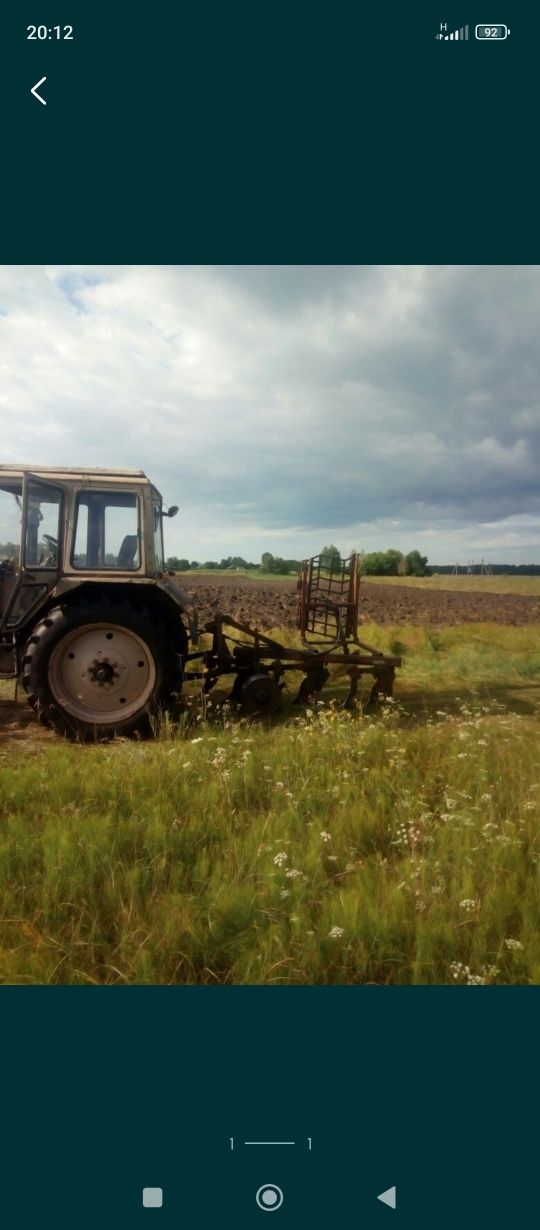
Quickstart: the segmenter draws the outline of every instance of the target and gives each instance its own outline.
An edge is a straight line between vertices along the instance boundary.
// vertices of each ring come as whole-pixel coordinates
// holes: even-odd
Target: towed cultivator
[[[165,512],[161,495],[141,470],[89,470],[55,467],[0,466],[0,520],[13,527],[8,556],[0,561],[0,677],[19,681],[40,720],[68,737],[100,740],[119,734],[129,735],[151,729],[151,717],[176,705],[185,679],[200,680],[206,694],[222,676],[234,675],[232,696],[250,715],[270,714],[277,708],[287,671],[304,673],[297,699],[300,703],[319,693],[334,666],[350,678],[346,706],[353,704],[360,676],[373,676],[372,699],[392,693],[394,673],[401,659],[387,656],[358,639],[359,568],[356,554],[329,567],[320,556],[305,562],[299,582],[298,624],[303,647],[290,648],[224,614],[218,614],[203,630],[212,637],[211,648],[189,650],[197,645],[197,616],[190,596],[164,565],[162,520],[178,511],[174,506]]]
[[[354,704],[361,676],[367,674],[374,678],[369,703],[375,702],[381,695],[392,696],[395,669],[401,665],[401,658],[387,655],[358,639],[359,573],[358,556],[354,552],[350,557],[330,564],[320,555],[304,561],[298,587],[299,591],[297,625],[301,632],[302,648],[288,647],[227,615],[219,613],[206,625],[204,631],[212,635],[212,648],[188,655],[184,678],[203,680],[203,689],[207,694],[222,676],[234,674],[235,678],[230,698],[241,705],[249,715],[271,714],[279,707],[286,672],[302,672],[304,676],[294,703],[308,702],[319,693],[329,678],[331,665],[339,668],[338,675],[348,675],[350,686],[342,707],[349,708]],[[195,671],[189,667],[198,660],[201,668]]]

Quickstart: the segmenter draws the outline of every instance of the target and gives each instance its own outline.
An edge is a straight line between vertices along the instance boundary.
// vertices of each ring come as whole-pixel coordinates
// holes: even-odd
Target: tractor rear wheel
[[[180,621],[171,629],[146,608],[137,608],[127,601],[105,598],[84,603],[76,602],[53,608],[35,627],[28,641],[23,659],[23,684],[29,701],[45,723],[68,737],[99,741],[120,735],[151,732],[151,718],[172,705],[181,691],[183,658],[187,650],[187,634]]]

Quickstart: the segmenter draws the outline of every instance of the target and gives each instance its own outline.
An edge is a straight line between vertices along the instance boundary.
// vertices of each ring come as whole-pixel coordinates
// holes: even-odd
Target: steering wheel
[[[44,533],[43,532],[42,537],[48,548],[48,553],[42,558],[41,563],[42,567],[49,565],[52,566],[56,566],[58,558],[58,541],[51,535]]]

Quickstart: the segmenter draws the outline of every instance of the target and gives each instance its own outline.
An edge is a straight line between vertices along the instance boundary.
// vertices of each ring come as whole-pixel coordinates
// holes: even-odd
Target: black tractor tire
[[[54,607],[37,623],[27,642],[22,662],[22,682],[28,701],[44,724],[70,739],[101,742],[119,736],[151,735],[159,715],[170,710],[178,699],[182,687],[183,663],[187,650],[187,632],[180,620],[164,620],[157,614],[128,600],[106,596],[83,601],[74,599]]]

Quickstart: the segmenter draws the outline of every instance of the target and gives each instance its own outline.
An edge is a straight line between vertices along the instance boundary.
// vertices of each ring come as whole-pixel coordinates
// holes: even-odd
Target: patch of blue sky
[[[83,299],[80,298],[81,292],[90,287],[96,286],[102,283],[104,279],[97,274],[77,272],[63,273],[57,280],[56,285],[61,292],[76,311],[84,314],[88,313],[88,309]]]

